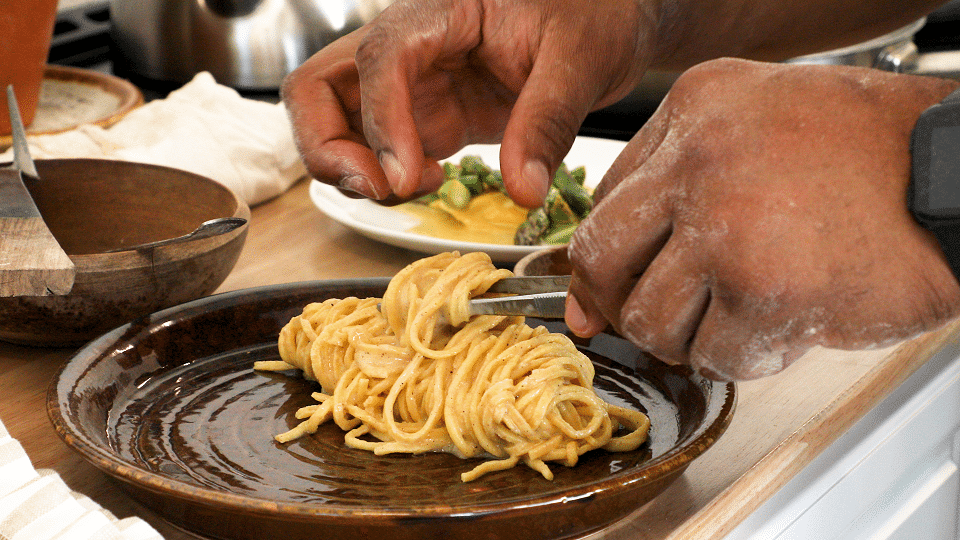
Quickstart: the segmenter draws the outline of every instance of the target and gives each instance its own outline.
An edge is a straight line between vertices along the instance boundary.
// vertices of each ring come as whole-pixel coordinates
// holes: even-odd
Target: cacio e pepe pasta
[[[553,476],[546,462],[575,466],[580,454],[598,448],[621,452],[636,449],[646,440],[650,422],[643,413],[606,403],[593,390],[594,366],[566,336],[527,325],[523,317],[469,316],[469,300],[486,292],[495,282],[513,274],[496,268],[485,253],[445,253],[417,261],[399,272],[390,282],[383,298],[344,298],[309,304],[281,330],[277,343],[282,361],[256,363],[254,369],[279,371],[297,368],[323,390],[312,395],[317,402],[296,412],[301,424],[275,438],[284,443],[315,432],[320,424],[331,420],[345,432],[346,445],[380,454],[444,451],[464,458],[483,457],[489,458],[460,477],[469,482],[487,473],[510,468],[521,461],[551,480]]]

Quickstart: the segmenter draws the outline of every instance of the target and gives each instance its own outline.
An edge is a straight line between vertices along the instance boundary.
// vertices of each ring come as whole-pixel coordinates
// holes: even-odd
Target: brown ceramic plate
[[[653,421],[650,442],[630,453],[590,452],[573,469],[553,464],[554,482],[525,467],[487,475],[471,483],[461,483],[458,475],[476,465],[445,454],[382,457],[345,447],[340,429],[325,425],[316,435],[281,446],[272,436],[295,425],[294,410],[310,401],[311,384],[296,375],[252,372],[254,360],[277,358],[275,341],[280,328],[307,303],[333,297],[381,295],[387,282],[384,278],[287,284],[221,294],[174,307],[119,328],[89,343],[64,365],[49,391],[48,414],[61,437],[87,460],[113,477],[134,497],[176,525],[204,536],[227,539],[280,539],[567,538],[603,528],[656,496],[719,437],[730,421],[735,401],[734,385],[711,382],[683,368],[666,366],[645,356],[617,337],[602,334],[583,347],[596,364],[596,387],[606,399],[646,411]]]

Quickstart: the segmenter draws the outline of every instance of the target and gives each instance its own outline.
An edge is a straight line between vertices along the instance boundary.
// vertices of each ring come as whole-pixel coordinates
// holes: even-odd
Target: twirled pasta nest
[[[345,432],[346,445],[380,454],[444,451],[465,458],[484,456],[492,458],[461,475],[462,481],[471,481],[487,473],[513,467],[521,460],[548,479],[554,478],[546,462],[575,466],[581,454],[600,447],[614,452],[636,450],[646,440],[650,422],[643,413],[606,403],[593,389],[594,366],[566,336],[526,325],[523,317],[469,316],[469,301],[512,272],[496,268],[485,253],[445,253],[417,261],[399,272],[390,282],[383,298],[344,298],[309,304],[281,330],[278,342],[281,362],[257,362],[254,369],[277,371],[296,368],[323,388],[312,395],[318,403],[296,411],[301,424],[275,438],[284,443],[315,432],[319,425],[332,419]]]

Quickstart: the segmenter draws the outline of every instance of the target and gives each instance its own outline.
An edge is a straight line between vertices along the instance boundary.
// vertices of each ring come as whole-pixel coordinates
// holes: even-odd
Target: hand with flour
[[[574,266],[573,300],[568,302],[567,322],[578,334],[591,335],[610,323],[623,335],[663,360],[690,364],[716,379],[751,379],[778,372],[814,344],[848,349],[880,346],[938,326],[960,313],[960,289],[934,237],[916,223],[905,205],[910,174],[909,135],[920,113],[959,86],[955,81],[898,75],[862,68],[773,64],[721,59],[690,69],[675,85],[657,113],[633,139],[597,188],[598,205],[575,234],[568,251]]]

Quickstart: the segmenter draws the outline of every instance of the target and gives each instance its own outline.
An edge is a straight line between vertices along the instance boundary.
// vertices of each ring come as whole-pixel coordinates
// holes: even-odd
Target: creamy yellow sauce
[[[513,245],[516,230],[526,219],[528,210],[519,206],[500,192],[489,192],[472,197],[466,209],[460,210],[452,207],[439,200],[432,201],[429,206],[416,203],[407,203],[395,207],[405,212],[421,218],[421,224],[408,230],[410,232],[445,239],[461,241],[494,244]]]

